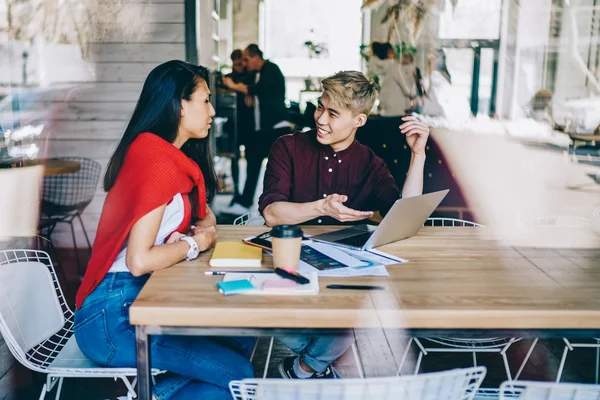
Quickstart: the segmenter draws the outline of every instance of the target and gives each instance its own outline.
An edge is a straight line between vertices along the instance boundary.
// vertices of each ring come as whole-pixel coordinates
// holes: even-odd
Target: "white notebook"
[[[317,295],[319,292],[319,287],[318,276],[316,272],[312,272],[302,275],[311,281],[310,283],[302,285],[296,283],[288,279],[283,278],[274,273],[225,273],[223,280],[224,282],[245,279],[249,280],[256,289],[242,293],[244,294],[257,295]]]

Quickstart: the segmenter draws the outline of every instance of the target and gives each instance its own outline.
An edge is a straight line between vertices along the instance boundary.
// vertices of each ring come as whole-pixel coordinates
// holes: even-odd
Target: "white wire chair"
[[[255,210],[256,211],[251,211],[245,214],[238,217],[233,221],[233,225],[265,225],[265,220],[259,212]]]
[[[55,399],[59,400],[64,378],[74,377],[83,378],[111,378],[122,380],[128,391],[128,398],[136,397],[135,386],[137,381],[135,368],[113,368],[103,367],[89,360],[80,350],[73,334],[73,313],[66,302],[49,255],[43,251],[31,250],[6,250],[0,252],[0,332],[14,357],[27,368],[48,375],[38,399],[42,400],[58,384]],[[153,369],[153,376],[161,372]]]
[[[356,379],[324,380],[293,380],[271,379],[260,380],[252,379],[230,382],[230,390],[235,400],[352,400],[472,400],[482,382],[486,372],[484,366],[475,368],[459,369],[441,372],[401,377]]]
[[[498,353],[501,355],[507,376],[509,381],[513,379],[508,362],[506,353],[510,346],[522,338],[513,337],[468,338],[438,337],[432,338],[410,338],[404,352],[396,374],[400,376],[413,340],[417,346],[419,351],[414,372],[414,374],[418,374],[423,357],[430,353],[472,353],[474,366],[477,367],[477,353]],[[483,227],[483,225],[473,222],[460,219],[446,218],[429,218],[424,225],[429,226],[464,227]],[[514,379],[518,379],[526,364],[539,339],[535,338],[516,374]]]
[[[513,381],[503,382],[500,387],[500,400],[518,399],[525,400],[596,400],[600,399],[600,386],[588,384],[560,384],[548,382]]]

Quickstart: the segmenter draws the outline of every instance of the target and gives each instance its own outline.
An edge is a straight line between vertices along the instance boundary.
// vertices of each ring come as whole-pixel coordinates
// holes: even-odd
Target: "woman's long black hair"
[[[113,186],[124,161],[127,152],[130,146],[140,133],[149,132],[159,136],[170,143],[175,141],[180,124],[182,100],[189,100],[201,81],[209,82],[209,74],[206,68],[177,60],[173,60],[162,64],[153,69],[147,77],[135,109],[121,140],[115,152],[110,159],[104,181],[104,189],[108,192]],[[213,163],[210,139],[207,137],[202,139],[190,139],[180,148],[184,153],[198,164],[204,176],[207,196],[207,202],[212,201],[217,189],[217,179]]]

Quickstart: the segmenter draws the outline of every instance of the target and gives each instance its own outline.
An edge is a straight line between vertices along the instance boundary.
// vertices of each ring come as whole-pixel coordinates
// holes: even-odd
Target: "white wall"
[[[252,43],[259,44],[259,6],[260,0],[230,0],[233,4],[233,49],[243,49]]]
[[[159,0],[143,7],[152,7],[145,22],[146,31],[141,34],[134,40],[123,43],[123,39],[118,34],[108,35],[103,42],[92,46],[89,64],[93,70],[89,83],[76,86],[77,90],[72,91],[63,107],[53,115],[45,132],[46,145],[45,152],[46,157],[63,156],[80,156],[94,159],[101,164],[104,172],[108,161],[118,142],[134,108],[144,80],[149,72],[160,63],[173,59],[185,60],[184,5],[183,0]],[[100,183],[95,197],[82,216],[88,232],[94,238],[105,196]],[[59,226],[53,239],[58,247],[69,247],[73,244],[67,226]],[[67,62],[56,64],[56,68],[72,68]],[[80,245],[85,243],[76,223],[77,233]],[[135,0],[131,7],[136,7]]]

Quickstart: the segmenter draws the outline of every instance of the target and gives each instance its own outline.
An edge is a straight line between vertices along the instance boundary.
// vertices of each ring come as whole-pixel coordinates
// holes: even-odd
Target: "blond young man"
[[[355,140],[357,129],[365,124],[377,97],[377,86],[359,71],[343,71],[323,80],[323,94],[314,115],[317,129],[306,132],[298,132],[280,137],[271,148],[264,181],[264,190],[259,201],[259,209],[269,226],[284,224],[335,224],[359,221],[372,216],[374,210],[385,214],[401,194],[384,162],[367,147]],[[422,194],[425,157],[425,147],[430,129],[413,116],[403,117],[404,124],[400,125],[400,132],[405,135],[412,152],[409,170],[402,191],[402,196],[406,198]]]
[[[400,192],[385,163],[368,148],[355,140],[357,129],[365,124],[370,111],[377,98],[377,86],[359,71],[342,71],[322,81],[323,93],[314,116],[317,129],[283,136],[276,140],[271,150],[264,181],[264,191],[259,202],[259,209],[269,226],[284,224],[332,224],[349,223],[372,217],[374,210],[385,214],[399,197]],[[330,365],[350,347],[354,339],[350,330],[346,335],[334,337],[280,337],[280,341],[299,355],[283,359],[279,367],[280,376],[289,379],[330,379],[338,376]],[[415,117],[403,117],[400,132],[405,135],[412,152],[409,170],[402,191],[403,198],[422,194],[425,157],[425,147],[430,129]]]

